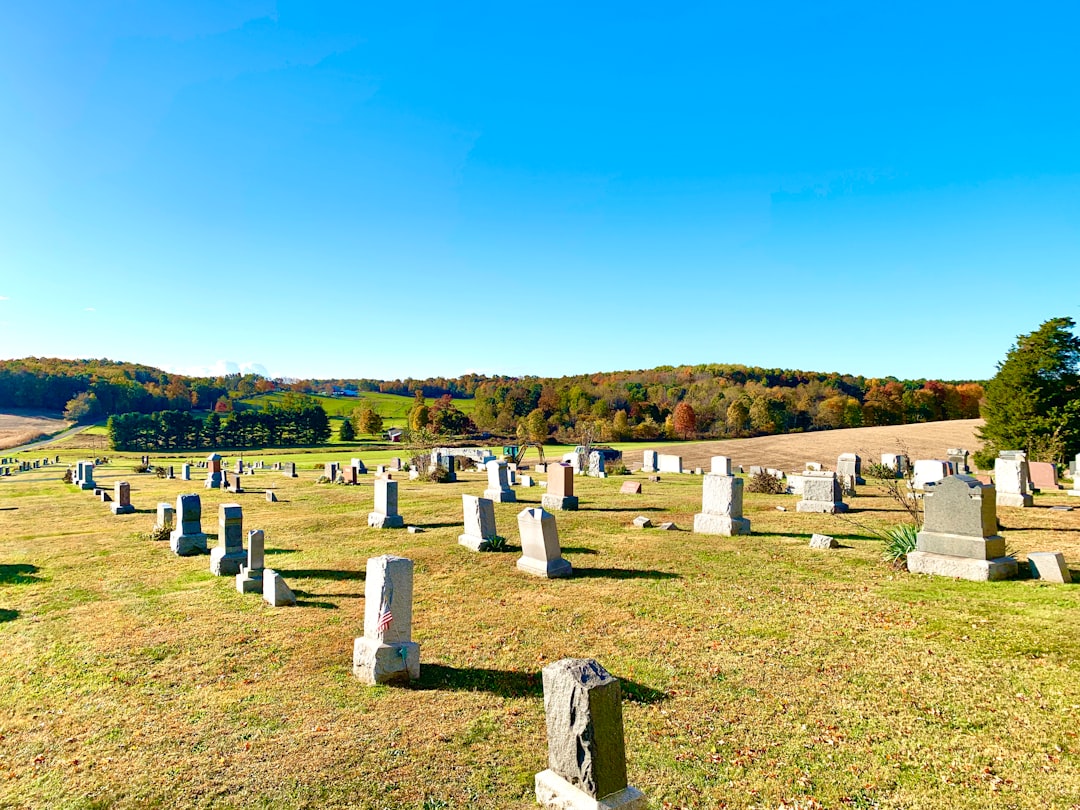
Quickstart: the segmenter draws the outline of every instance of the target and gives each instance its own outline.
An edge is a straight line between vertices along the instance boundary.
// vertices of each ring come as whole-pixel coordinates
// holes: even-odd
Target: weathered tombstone
[[[455,457],[445,452],[440,453],[436,461],[437,465],[445,470],[444,479],[446,483],[453,483],[457,481]]]
[[[222,483],[221,456],[216,453],[211,453],[206,459],[209,471],[205,483],[205,488],[210,489],[216,489],[221,487]]]
[[[658,455],[657,451],[647,450],[644,453],[643,464],[641,470],[643,472],[650,473],[657,472],[657,461]]]
[[[295,595],[278,572],[268,568],[264,568],[262,582],[262,593],[264,601],[274,607],[295,606],[296,602]]]
[[[1006,556],[1005,540],[997,534],[996,495],[994,486],[985,486],[969,476],[955,475],[946,478],[927,490],[924,496],[924,523],[916,542],[916,550],[907,554],[908,569],[914,573],[927,573],[978,581],[1006,579],[1016,575],[1017,564],[1014,558]]]
[[[283,463],[283,473],[284,477],[293,478],[297,478],[296,464],[292,462]]]
[[[1046,462],[1029,462],[1028,465],[1032,483],[1035,488],[1041,491],[1057,491],[1061,489],[1057,478],[1056,465]]]
[[[397,513],[398,503],[398,482],[385,479],[376,479],[374,483],[374,511],[369,513],[368,522],[369,527],[384,529],[391,528],[402,528],[404,524],[402,516]]]
[[[651,528],[653,525],[650,518],[643,516],[637,516],[632,522],[635,527],[640,528]]]
[[[683,473],[682,456],[662,454],[658,454],[657,459],[657,468],[659,472],[678,473]]]
[[[507,480],[507,472],[506,461],[492,460],[487,463],[488,488],[484,492],[484,497],[496,502],[516,502],[516,493],[511,489]]]
[[[578,498],[573,495],[574,489],[573,469],[570,465],[562,464],[551,464],[548,469],[547,480],[547,491],[542,495],[541,502],[543,508],[552,511],[573,511],[578,509],[579,503]]]
[[[854,453],[844,453],[839,456],[837,462],[837,477],[844,481],[852,483],[849,488],[854,488],[854,485],[864,485],[865,481],[861,473],[861,457]]]
[[[957,473],[966,474],[970,471],[968,465],[969,452],[965,449],[959,448],[951,448],[946,450],[946,459],[953,464]]]
[[[323,475],[332,483],[336,482],[338,478],[339,465],[335,462],[326,462],[324,465],[324,471]]]
[[[815,549],[834,549],[839,548],[839,545],[833,537],[816,533],[813,534],[809,543],[809,547]]]
[[[181,480],[187,481],[191,481],[191,465],[188,463],[186,463],[181,466]]]
[[[79,478],[79,485],[81,490],[93,490],[95,487],[93,476],[94,470],[94,464],[89,461],[80,462],[81,468],[81,474]]]
[[[949,475],[946,461],[933,459],[919,459],[914,462],[912,488],[916,490],[923,490],[930,486],[935,485]]]
[[[521,476],[520,485],[524,488],[531,488],[535,486],[535,482],[531,475],[524,474]]]
[[[589,453],[588,464],[588,475],[591,477],[605,478],[606,474],[603,454],[598,451],[593,451]]]
[[[134,508],[130,502],[130,486],[128,482],[124,481],[119,481],[114,483],[114,498],[110,508],[114,515],[126,514],[134,512]]]
[[[175,511],[172,505],[167,502],[160,502],[157,504],[155,528],[162,529],[173,529]]]
[[[353,674],[363,682],[372,685],[417,680],[420,675],[419,645],[411,640],[411,627],[413,592],[413,562],[407,558],[386,555],[368,559],[366,571],[364,625],[364,636],[354,639]]]
[[[999,456],[995,459],[994,474],[995,487],[997,494],[997,505],[1013,507],[1032,507],[1033,499],[1028,490],[1029,483],[1028,462],[1022,459],[1014,458],[1003,458]]]
[[[594,660],[567,658],[543,667],[542,674],[548,745],[548,768],[535,776],[536,801],[543,807],[570,810],[593,807],[597,810],[646,810],[647,801],[641,792],[627,783],[620,682]]]
[[[797,503],[796,508],[797,512],[818,513],[837,513],[847,511],[848,507],[843,501],[840,483],[837,479],[836,474],[830,471],[807,471],[802,475],[803,483],[802,499]]]
[[[787,489],[788,493],[793,494],[802,495],[804,490],[804,481],[803,474],[791,474],[787,476]],[[805,470],[804,472],[812,472],[809,470]]]
[[[206,535],[202,532],[201,521],[201,501],[198,494],[182,494],[177,496],[176,511],[177,527],[170,533],[170,546],[172,551],[179,556],[191,556],[207,552]]]
[[[518,524],[522,547],[522,556],[517,561],[518,569],[531,574],[548,578],[558,578],[572,576],[572,568],[570,563],[562,558],[555,517],[541,508],[527,508],[518,514]],[[572,475],[572,467],[566,466],[567,471]]]
[[[234,465],[234,472],[238,475],[242,475],[244,472],[244,463],[241,457],[240,459],[237,459]]]
[[[1072,582],[1071,573],[1065,563],[1063,554],[1059,552],[1029,552],[1027,556],[1032,577],[1048,582],[1066,584]]]
[[[892,470],[894,478],[904,477],[907,469],[907,460],[906,456],[896,453],[883,453],[881,456],[881,466],[888,469]]]
[[[620,494],[642,494],[642,487],[641,482],[635,481],[625,481],[620,488]]]
[[[219,505],[218,536],[218,545],[211,550],[210,571],[216,576],[234,576],[239,573],[246,557],[243,547],[242,522],[242,505],[231,503]]]
[[[742,517],[743,489],[743,480],[736,477],[711,473],[703,477],[703,503],[702,512],[694,515],[693,532],[698,533],[727,536],[750,534],[750,522]]]
[[[710,472],[714,474],[724,475],[728,476],[732,475],[732,463],[731,458],[724,456],[712,456],[711,461]]]
[[[274,503],[278,501],[275,491],[271,489],[267,489],[265,492],[265,498],[268,503]]]
[[[542,462],[535,465],[535,472],[538,474],[546,474],[548,465]]]
[[[241,474],[237,473],[224,472],[223,475],[224,490],[234,493],[243,493],[242,479]]]
[[[390,459],[390,468],[395,471],[402,471],[402,461],[400,457],[394,457]]]
[[[491,541],[497,537],[495,514],[493,500],[464,494],[462,495],[463,507],[464,533],[459,536],[459,543],[475,551],[484,551],[491,549]]]
[[[248,544],[245,561],[240,565],[240,570],[235,579],[237,591],[241,593],[261,593],[263,589],[263,577],[265,546],[265,538],[263,530],[256,529],[248,532]]]

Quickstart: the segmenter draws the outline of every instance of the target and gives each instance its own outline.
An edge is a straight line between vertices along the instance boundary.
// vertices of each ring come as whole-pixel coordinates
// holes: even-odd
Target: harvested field
[[[762,465],[790,471],[802,470],[806,461],[819,461],[832,470],[839,454],[846,452],[857,452],[865,463],[879,461],[883,452],[906,452],[911,459],[926,458],[944,458],[946,449],[959,447],[974,451],[983,445],[974,432],[984,423],[982,419],[973,419],[891,426],[869,427],[695,443],[676,443],[662,446],[641,445],[641,449],[651,449],[682,456],[684,468],[708,468],[710,456],[721,455],[732,457],[734,465]],[[637,445],[619,445],[624,448],[624,457],[630,468],[637,469],[641,467],[641,453],[636,452]]]
[[[36,412],[25,412],[23,413],[0,413],[0,449],[17,447],[35,440],[46,435],[50,435],[70,427],[72,423],[68,421]]]

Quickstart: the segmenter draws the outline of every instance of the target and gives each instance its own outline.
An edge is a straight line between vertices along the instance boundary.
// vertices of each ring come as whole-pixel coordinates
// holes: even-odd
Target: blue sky
[[[1080,317],[1080,79],[1074,36],[1080,15],[1072,4],[683,3],[670,10],[658,4],[391,4],[292,2],[129,2],[12,3],[0,13],[0,356],[112,357],[186,371],[255,368],[277,376],[453,376],[467,371],[552,375],[703,362],[946,379],[989,377],[1015,337],[1053,316]]]

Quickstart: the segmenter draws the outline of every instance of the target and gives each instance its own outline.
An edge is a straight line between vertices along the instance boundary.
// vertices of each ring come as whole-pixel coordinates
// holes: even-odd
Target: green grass
[[[840,516],[795,514],[793,496],[745,495],[754,534],[736,539],[633,529],[638,513],[688,528],[700,504],[701,478],[668,474],[635,497],[617,493],[624,478],[575,480],[582,509],[557,515],[560,540],[577,576],[560,582],[533,579],[515,570],[516,553],[476,554],[458,545],[462,493],[480,494],[486,479],[464,472],[458,484],[400,483],[400,511],[422,534],[368,529],[373,478],[356,487],[317,485],[314,463],[353,454],[321,448],[312,453],[246,453],[245,458],[300,460],[300,479],[268,471],[244,478],[247,492],[236,495],[131,472],[133,454],[117,454],[94,475],[102,485],[128,479],[137,514],[113,517],[104,504],[59,482],[64,466],[16,474],[0,486],[0,807],[199,807],[531,808],[533,774],[547,766],[540,668],[566,655],[595,657],[623,681],[628,775],[657,808],[881,807],[1070,808],[1080,802],[1080,633],[1080,586],[1047,586],[1031,580],[978,584],[899,573],[880,560],[883,544]],[[245,527],[266,530],[267,565],[280,571],[300,598],[300,607],[275,610],[208,572],[208,557],[176,559],[165,544],[139,538],[154,522],[153,506],[194,490],[203,497],[203,530],[215,533],[218,505],[235,500],[244,506]],[[350,675],[353,638],[362,633],[365,559],[383,553],[403,554],[416,562],[413,638],[421,644],[421,682],[409,688],[367,688]],[[1002,509],[1006,540],[1019,552],[1060,548],[1073,569],[1080,567],[1080,513]],[[853,519],[879,529],[899,522],[901,514],[872,486],[852,500]],[[518,547],[516,512],[538,503],[542,489],[518,489],[519,504],[495,504],[499,531]],[[817,553],[806,546],[811,532],[833,533],[846,547]],[[359,453],[371,465],[405,450]],[[1037,496],[1037,505],[1070,502],[1066,495]],[[266,504],[262,492],[273,487],[282,502]],[[84,453],[62,451],[65,466]]]
[[[366,403],[385,419],[405,421],[414,401],[413,397],[371,392],[362,392],[356,397],[339,397],[313,396],[331,416],[350,416],[353,410],[361,407]],[[275,402],[280,404],[285,394],[275,392],[238,400],[243,404],[261,408],[265,407],[266,403]],[[454,399],[454,405],[465,414],[471,414],[475,406],[475,399]],[[426,401],[429,405],[435,401],[429,397]]]

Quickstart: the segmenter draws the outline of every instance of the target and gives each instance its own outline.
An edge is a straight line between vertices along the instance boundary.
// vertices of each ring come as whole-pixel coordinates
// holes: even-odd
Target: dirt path
[[[865,463],[879,461],[882,452],[906,452],[912,460],[923,458],[944,458],[948,448],[965,448],[973,452],[982,446],[974,431],[983,424],[982,419],[973,419],[904,425],[846,429],[729,440],[661,445],[643,445],[641,449],[653,449],[682,456],[684,468],[703,467],[707,472],[711,455],[724,455],[733,458],[733,464],[742,466],[759,465],[791,471],[802,470],[806,461],[819,461],[830,469],[835,469],[837,456],[845,452],[857,452]],[[624,460],[631,469],[640,468],[643,456],[635,450],[624,451]]]

